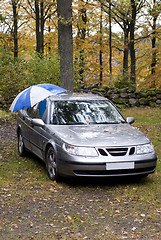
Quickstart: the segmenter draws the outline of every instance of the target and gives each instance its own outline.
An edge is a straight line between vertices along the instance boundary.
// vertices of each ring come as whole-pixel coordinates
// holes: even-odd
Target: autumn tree
[[[135,74],[136,68],[135,47],[135,30],[136,18],[139,13],[140,13],[141,9],[144,5],[144,0],[137,1],[135,0],[115,1],[116,0],[110,1],[112,0],[98,0],[103,4],[103,8],[106,13],[109,14],[109,9],[111,4],[111,8],[112,16],[113,20],[120,26],[123,31],[124,35],[124,48],[123,53],[124,51],[123,62],[123,73],[128,73],[128,56],[130,50],[131,67],[130,78],[131,82],[135,87],[136,81],[136,72]]]
[[[18,4],[18,0],[13,0],[11,1],[13,12],[13,29],[14,45],[14,58],[18,57],[18,32],[17,34],[18,30],[18,15],[17,10]]]
[[[112,16],[111,11],[111,0],[109,0],[109,53],[110,51],[109,56],[109,63],[110,75],[111,78],[112,74],[112,24],[111,26],[112,22],[112,18],[111,14]],[[101,4],[101,9],[103,9],[102,2]]]
[[[94,74],[94,78],[98,80],[100,85],[102,84],[103,78],[103,23],[103,19],[101,7],[99,3],[91,0],[82,0],[80,1],[74,1],[73,8],[74,14],[74,26],[76,30],[76,35],[74,39],[75,47],[75,60],[78,65],[79,79],[79,83],[86,84],[88,79],[93,82],[94,80],[92,76]],[[91,73],[92,74],[88,73],[90,68]]]
[[[84,74],[85,58],[85,54],[84,45],[86,36],[86,32],[87,16],[87,12],[86,7],[87,9],[88,0],[80,0],[82,1],[78,1],[78,10],[76,23],[77,29],[76,42],[79,53],[79,57],[78,55],[79,61],[79,77],[82,84],[84,81]]]
[[[152,49],[153,49],[152,53],[152,57],[151,70],[151,74],[154,74],[155,73],[156,61],[156,24],[158,15],[159,15],[155,8],[156,2],[156,0],[153,0],[153,9],[152,13],[153,17],[152,32]]]
[[[41,55],[45,54],[44,53],[44,37],[45,23],[52,15],[56,13],[55,4],[53,1],[49,0],[27,0],[28,5],[23,5],[23,7],[28,15],[28,18],[30,18],[34,19],[36,27],[35,26],[36,38],[36,51]]]
[[[72,0],[57,0],[58,23],[58,43],[60,59],[60,76],[61,86],[69,90],[73,90],[73,46],[72,27]]]
[[[134,42],[135,38],[134,34],[135,30],[136,16],[136,6],[135,2],[137,1],[133,0],[130,0],[131,6],[130,5],[131,9],[131,13],[130,26],[130,41],[129,46],[130,52],[131,64],[131,68],[130,79],[133,85],[135,86],[136,84],[136,64],[135,49]]]
[[[100,0],[103,6],[103,10],[109,15],[109,27],[110,25],[109,31],[109,35],[110,53],[112,59],[112,43],[111,37],[112,33],[111,28],[111,18],[116,22],[123,31],[124,35],[124,39],[123,60],[123,74],[127,74],[128,72],[128,64],[129,46],[129,41],[130,23],[130,3],[126,1],[120,1],[104,0]],[[111,60],[110,58],[110,66],[112,72],[112,67]]]
[[[102,5],[101,3],[100,10],[100,46],[99,57],[100,71],[100,75],[99,73],[100,77],[100,85],[102,85],[103,79],[103,43],[102,38],[103,30],[102,32],[103,24],[102,14],[103,8],[102,10]]]
[[[45,57],[52,54],[52,50],[58,53],[58,41],[59,43],[59,50],[61,62],[61,85],[69,89],[73,89],[73,66],[72,55],[68,54],[73,52],[72,44],[74,47],[74,63],[75,61],[74,74],[75,80],[81,79],[84,85],[109,84],[111,74],[112,83],[121,81],[125,84],[133,83],[140,87],[144,85],[143,80],[144,78],[147,85],[150,80],[152,87],[159,86],[156,82],[158,78],[159,74],[158,68],[160,68],[160,27],[159,23],[161,10],[161,0],[77,0],[57,0],[58,5],[59,23],[56,12],[56,1],[50,0],[4,0],[1,7],[0,24],[0,37],[1,45],[7,51],[16,57],[22,55],[28,60],[29,50],[34,50],[36,45],[36,51],[41,53],[37,55]],[[118,32],[114,31],[114,26],[119,26]],[[72,42],[72,24],[73,26],[73,39],[74,45]],[[73,17],[71,13],[71,5],[73,9]],[[42,61],[38,57],[38,64]],[[58,31],[59,33],[59,42],[58,39]],[[143,18],[139,19],[140,15]]]
[[[2,22],[4,23],[5,27],[6,34],[7,33],[11,35],[11,43],[13,40],[13,46],[14,58],[18,57],[18,29],[23,25],[23,21],[22,20],[20,24],[18,24],[19,18],[18,9],[19,9],[21,4],[21,0],[10,0],[8,3],[8,7],[6,8],[4,13],[5,17],[2,18]]]
[[[157,20],[159,16],[161,13],[161,1],[159,0],[154,0],[151,2],[147,1],[148,15],[148,26],[149,24],[152,30],[151,34],[152,34],[151,40],[152,50],[152,57],[151,70],[151,74],[154,74],[156,69],[157,57],[156,41],[158,33],[157,24]]]

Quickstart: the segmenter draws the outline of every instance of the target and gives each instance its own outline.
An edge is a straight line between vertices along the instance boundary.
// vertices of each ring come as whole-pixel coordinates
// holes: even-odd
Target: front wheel
[[[52,148],[54,147],[50,147],[47,152],[46,157],[46,166],[49,178],[52,180],[54,180],[58,181],[59,177],[60,179],[57,167],[57,161],[54,149]]]

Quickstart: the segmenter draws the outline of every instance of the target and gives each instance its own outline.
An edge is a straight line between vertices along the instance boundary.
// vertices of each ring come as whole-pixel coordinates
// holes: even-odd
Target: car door
[[[23,139],[26,150],[27,148],[30,152],[31,151],[30,136],[31,129],[30,128],[30,120],[28,115],[26,109],[22,109],[24,110],[20,110],[18,114],[17,122],[19,127],[20,127],[22,136],[23,136]]]
[[[48,139],[47,139],[46,135],[45,126],[43,127],[38,126],[34,126],[32,123],[32,119],[35,118],[42,119],[44,122],[45,124],[46,120],[46,116],[47,112],[46,105],[47,101],[45,100],[35,106],[34,108],[30,109],[29,115],[31,116],[31,124],[30,122],[31,128],[30,138],[31,146],[31,151],[35,154],[40,158],[43,159],[43,146]]]

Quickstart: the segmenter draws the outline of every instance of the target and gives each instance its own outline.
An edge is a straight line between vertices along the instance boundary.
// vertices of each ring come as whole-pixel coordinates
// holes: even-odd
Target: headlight
[[[81,156],[94,157],[98,156],[98,155],[95,148],[87,147],[79,147],[66,144],[63,145],[64,150],[73,155]]]
[[[152,143],[147,144],[143,145],[138,145],[136,148],[136,153],[139,154],[146,154],[154,151],[154,149]]]

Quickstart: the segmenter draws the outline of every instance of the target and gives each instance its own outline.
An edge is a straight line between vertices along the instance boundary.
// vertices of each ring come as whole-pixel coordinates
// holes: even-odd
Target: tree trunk
[[[128,58],[129,48],[128,44],[129,46],[128,41],[129,29],[127,25],[124,23],[124,49],[123,64],[123,74],[126,75],[128,74]]]
[[[16,1],[12,1],[13,14],[14,24],[14,34],[13,32],[14,40],[14,58],[17,58],[18,56],[18,40],[17,31],[18,33],[17,26],[18,28],[17,24],[17,20],[18,16],[17,11],[17,3]]]
[[[47,54],[51,55],[51,41],[50,39],[47,45],[46,44],[47,48],[47,52],[46,50]],[[51,26],[49,25],[48,30],[49,34],[51,31]],[[49,19],[49,21],[50,21],[50,20]]]
[[[130,23],[130,49],[131,65],[131,73],[130,78],[132,85],[136,87],[136,76],[135,69],[136,61],[135,56],[134,39],[135,25],[136,15],[136,11],[135,0],[131,0],[131,7],[132,15]]]
[[[41,14],[41,26],[40,30],[41,28],[40,35],[40,42],[41,50],[40,50],[42,55],[43,53],[44,55],[44,5],[42,0],[40,4]]]
[[[151,70],[151,74],[154,74],[155,73],[156,61],[156,53],[157,55],[156,50],[156,25],[157,17],[155,16],[155,12],[154,14],[153,20],[152,31],[152,59]],[[156,1],[156,0],[153,0],[153,4],[155,7]]]
[[[60,59],[60,74],[61,86],[69,90],[73,90],[73,47],[72,28],[72,0],[57,0],[58,23],[58,43]]]
[[[110,53],[109,58],[109,62],[110,76],[110,81],[111,83],[112,69],[112,32],[111,28],[112,30],[111,23],[111,0],[109,0],[109,49]]]
[[[99,55],[100,69],[100,84],[102,87],[103,75],[103,63],[102,54],[103,56],[102,47],[102,27],[103,29],[102,22],[102,5],[101,3],[101,7],[100,22],[100,51]]]
[[[36,51],[39,53],[41,53],[41,43],[40,28],[40,24],[39,9],[39,0],[35,0],[35,8],[36,22]]]
[[[79,27],[78,36],[78,37],[81,41],[81,43],[84,43],[86,36],[86,25],[87,21],[86,8],[81,6],[82,8],[80,9],[81,17],[81,22]],[[82,83],[84,83],[84,74],[85,58],[84,56],[85,52],[83,47],[80,51],[80,65],[79,63],[80,67],[79,73],[80,77],[81,84]],[[80,1],[84,2],[83,0]]]

